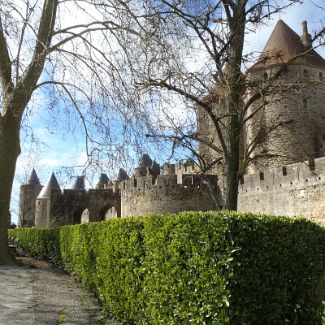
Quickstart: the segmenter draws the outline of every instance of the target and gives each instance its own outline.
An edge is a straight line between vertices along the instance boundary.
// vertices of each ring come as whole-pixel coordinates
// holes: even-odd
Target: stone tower
[[[207,112],[203,107],[197,107],[197,126],[198,136],[204,141],[199,141],[198,147],[198,151],[205,163],[204,169],[207,174],[224,174],[224,151],[213,121]],[[226,65],[222,77],[218,78],[215,85],[208,95],[203,98],[203,102],[211,107],[211,111],[216,119],[217,117],[219,121],[218,125],[223,141],[227,141],[230,120],[226,105],[226,98],[228,86],[227,85],[227,67]],[[240,135],[240,155],[242,158],[243,152],[243,132]]]
[[[108,177],[105,173],[101,173],[99,179],[99,181],[96,187],[98,189],[103,189],[108,187],[110,181]]]
[[[72,188],[74,190],[85,190],[85,177],[83,176],[78,176],[76,179],[74,184]]]
[[[222,174],[224,170],[223,165],[223,151],[219,139],[212,121],[208,114],[202,107],[197,107],[197,128],[199,136],[203,138],[205,143],[199,142],[198,146],[198,150],[203,159],[207,166],[212,166],[207,168],[209,173],[213,173]],[[211,105],[213,113],[217,116],[224,115],[225,113],[224,96],[224,92],[222,86],[218,84],[211,91],[204,99],[204,103]],[[223,127],[222,129],[223,136],[225,131]]]
[[[248,115],[255,114],[246,124],[246,146],[257,139],[257,145],[251,154],[252,162],[247,171],[251,173],[297,162],[309,161],[312,165],[314,159],[325,156],[325,108],[323,104],[325,100],[325,89],[324,85],[325,71],[325,61],[312,47],[311,38],[308,33],[307,22],[303,22],[303,33],[300,37],[288,26],[280,19],[276,25],[260,57],[250,71],[250,81],[267,90],[265,96],[251,105]],[[248,100],[256,90],[251,89],[251,93],[246,94]]]
[[[40,228],[51,227],[60,225],[60,219],[62,216],[63,196],[59,185],[54,173],[52,173],[46,185],[43,187],[36,200],[35,226]]]
[[[19,214],[18,227],[31,227],[35,226],[35,203],[36,199],[40,192],[42,188],[38,177],[35,170],[33,169],[27,183],[20,186],[20,195],[19,210]]]

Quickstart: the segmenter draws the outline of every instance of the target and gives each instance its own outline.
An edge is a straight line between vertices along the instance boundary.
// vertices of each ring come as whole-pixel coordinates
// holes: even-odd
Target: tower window
[[[303,101],[303,105],[304,109],[308,109],[308,102],[307,98],[304,98]]]
[[[260,179],[262,182],[264,179],[264,173],[262,172],[259,173]]]
[[[268,79],[268,75],[266,71],[263,75],[264,82],[265,81]]]
[[[282,167],[282,172],[283,176],[286,176],[287,174],[287,167],[285,166]]]
[[[323,81],[323,73],[321,72],[319,72],[319,80],[322,81]]]

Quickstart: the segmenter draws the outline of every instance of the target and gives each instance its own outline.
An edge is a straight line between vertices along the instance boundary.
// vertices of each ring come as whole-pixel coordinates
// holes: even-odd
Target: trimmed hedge
[[[10,236],[19,237],[22,248],[38,258],[50,258],[81,279],[85,285],[100,295],[106,309],[126,324],[213,324],[228,325],[263,324],[267,325],[296,324],[316,325],[322,323],[323,308],[320,290],[325,273],[325,230],[313,223],[304,219],[294,219],[223,211],[219,213],[186,212],[175,215],[160,215],[144,217],[118,219],[84,225],[66,226],[59,229],[17,229],[9,231]]]

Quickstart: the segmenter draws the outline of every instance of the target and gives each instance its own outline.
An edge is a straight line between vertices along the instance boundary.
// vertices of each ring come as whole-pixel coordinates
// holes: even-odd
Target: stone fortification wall
[[[83,213],[87,210],[87,222],[92,221],[103,221],[105,218],[120,217],[120,196],[117,184],[113,184],[108,188],[104,188],[85,190],[76,190],[70,189],[63,192],[64,203],[63,204],[65,223],[68,224],[76,224],[81,223]]]
[[[325,224],[325,218],[324,214],[325,208],[325,158],[319,158],[315,160],[315,168],[310,168],[307,163],[294,164],[269,170],[263,172],[244,176],[239,187],[239,193],[238,210],[244,211],[293,216],[301,215],[312,218],[320,223]]]
[[[198,175],[182,174],[173,174],[175,168],[169,165],[164,168],[164,175],[159,175],[155,176],[149,175],[142,177],[134,177],[121,183],[120,187],[121,191],[121,213],[122,217],[151,214],[156,213],[174,213],[185,210],[200,210],[205,211],[212,210],[216,210],[216,206],[213,201],[206,186]],[[217,176],[210,176],[216,188],[217,186]],[[180,168],[178,166],[176,170]]]

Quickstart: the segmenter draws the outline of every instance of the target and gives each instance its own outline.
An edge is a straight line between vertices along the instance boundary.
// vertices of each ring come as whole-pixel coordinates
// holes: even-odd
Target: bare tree
[[[284,62],[278,70],[266,80],[251,77],[248,67],[252,62],[252,53],[248,55],[244,54],[245,34],[266,22],[275,14],[301,1],[284,2],[273,0],[249,1],[245,0],[197,1],[186,1],[162,0],[160,1],[146,1],[144,5],[145,22],[138,18],[138,22],[144,29],[148,26],[155,26],[151,34],[145,32],[142,44],[137,44],[137,48],[132,48],[132,53],[138,52],[137,57],[141,63],[130,62],[135,68],[134,76],[139,92],[157,105],[166,106],[174,100],[173,108],[165,114],[164,119],[169,122],[163,126],[162,131],[158,128],[160,119],[156,120],[157,131],[149,136],[170,139],[174,144],[174,148],[178,147],[187,148],[197,161],[203,175],[220,164],[224,178],[224,197],[223,208],[237,210],[238,181],[244,170],[252,160],[265,153],[257,149],[269,134],[276,129],[292,122],[288,120],[265,128],[261,127],[251,138],[251,142],[241,151],[241,139],[244,129],[252,118],[258,116],[259,112],[269,103],[279,99],[275,95],[295,88],[299,80],[288,85],[285,76],[289,61]],[[194,121],[175,122],[173,112],[181,101],[188,110],[197,110],[199,125],[201,119],[206,119],[202,125],[210,125],[206,132],[213,130],[212,134],[206,134],[202,127],[196,133]],[[204,146],[214,153],[212,157],[202,154]],[[199,151],[193,142],[199,142]],[[323,29],[315,37],[322,35]]]
[[[146,120],[146,112],[138,110],[126,91],[130,84],[129,72],[122,63],[125,62],[124,52],[119,39],[121,30],[137,37],[142,37],[124,16],[126,8],[132,13],[132,7],[127,1],[117,0],[100,1],[94,0],[42,0],[6,0],[0,2],[0,164],[0,264],[8,263],[12,260],[8,251],[7,235],[10,199],[17,158],[21,152],[20,129],[28,124],[28,115],[34,111],[41,114],[45,105],[52,117],[49,128],[53,126],[70,131],[81,128],[84,135],[87,153],[89,160],[98,160],[107,154],[117,161],[127,153],[127,149],[134,145],[140,146],[146,130],[139,126],[140,117]],[[36,100],[41,108],[37,110]]]

